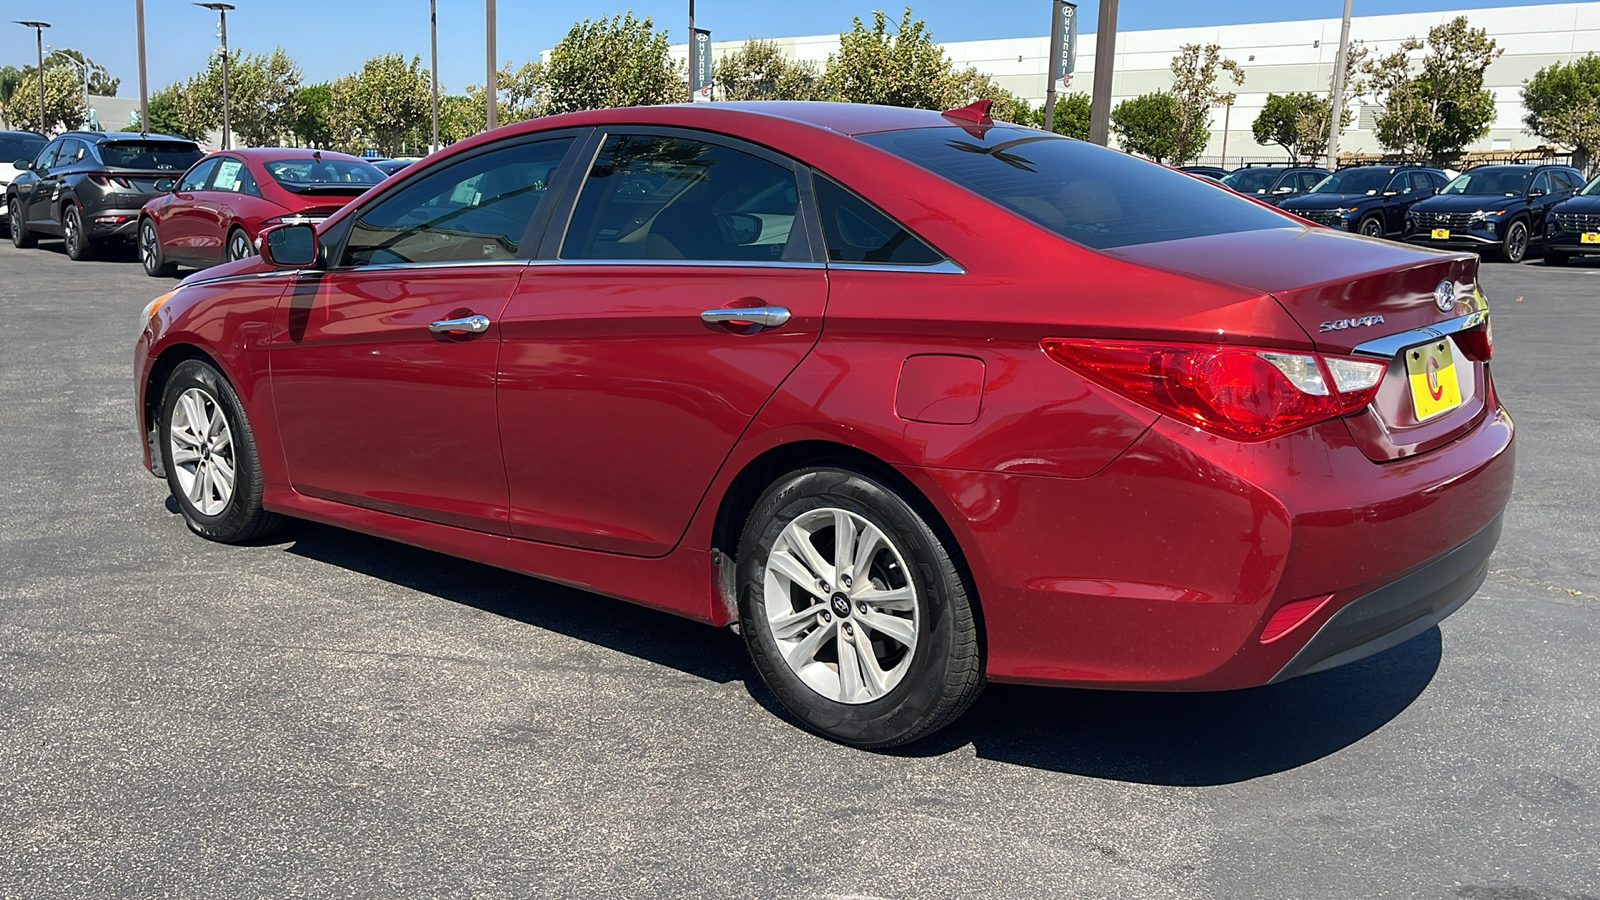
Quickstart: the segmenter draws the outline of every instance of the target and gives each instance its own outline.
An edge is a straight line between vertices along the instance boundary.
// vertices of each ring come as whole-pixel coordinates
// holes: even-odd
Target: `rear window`
[[[1222,183],[1235,190],[1245,194],[1263,193],[1272,188],[1279,176],[1284,170],[1280,168],[1244,168],[1233,172],[1221,179]]]
[[[1212,184],[1131,156],[1084,142],[1012,127],[995,127],[979,138],[961,129],[939,128],[869,134],[861,139],[924,167],[1073,241],[1099,249],[1269,228],[1294,227],[1291,220]]]
[[[360,193],[385,180],[385,174],[371,164],[356,160],[306,157],[297,159],[275,160],[262,164],[270,176],[286,189],[299,193],[322,192]]]
[[[112,141],[99,144],[99,153],[103,161],[108,167],[181,172],[186,170],[204,155],[194,143],[170,141]]]
[[[0,137],[0,163],[9,164],[19,160],[34,160],[47,143],[44,138],[8,137]]]

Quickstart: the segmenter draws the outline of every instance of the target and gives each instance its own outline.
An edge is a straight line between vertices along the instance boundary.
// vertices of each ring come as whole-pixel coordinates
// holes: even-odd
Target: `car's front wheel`
[[[1505,232],[1499,254],[1502,261],[1515,264],[1522,262],[1526,255],[1528,247],[1528,229],[1526,223],[1517,219],[1508,225]]]
[[[75,261],[83,261],[92,258],[93,244],[84,229],[81,211],[75,203],[67,205],[63,213],[62,230],[66,256]]]
[[[160,416],[160,451],[170,490],[192,532],[219,542],[240,542],[262,537],[281,525],[281,517],[262,509],[263,482],[253,438],[245,413],[231,385],[211,364],[198,360],[186,360],[175,368],[164,388]]]
[[[953,557],[929,520],[897,492],[872,476],[845,468],[822,467],[793,472],[768,488],[747,520],[739,550],[739,599],[741,630],[759,673],[781,703],[807,727],[836,741],[868,748],[891,747],[921,738],[956,720],[980,694],[984,681],[973,603]]]
[[[1370,237],[1381,238],[1385,236],[1384,226],[1381,218],[1377,216],[1369,216],[1361,221],[1358,227],[1358,233]]]
[[[152,219],[144,219],[139,226],[138,237],[138,248],[141,262],[146,274],[152,277],[170,277],[176,272],[176,266],[164,259],[158,234]]]
[[[27,228],[19,211],[19,206],[17,200],[13,199],[8,203],[7,214],[12,244],[18,248],[27,248],[36,245],[36,239]]]

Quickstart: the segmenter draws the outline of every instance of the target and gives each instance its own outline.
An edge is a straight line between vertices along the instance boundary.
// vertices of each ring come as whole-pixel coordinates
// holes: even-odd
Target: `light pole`
[[[140,131],[142,136],[148,136],[149,132],[148,88],[147,83],[144,20],[144,0],[135,0],[136,16],[136,29],[140,100]]]
[[[486,50],[487,54],[486,95],[486,130],[491,130],[497,127],[497,92],[496,7],[495,0],[486,0]]]
[[[695,99],[694,93],[694,74],[696,62],[695,55],[695,7],[694,0],[688,0],[688,38],[687,45],[689,57],[688,66],[690,73],[689,84],[689,102],[693,103]]]
[[[231,4],[220,2],[198,2],[193,4],[219,13],[219,38],[221,42],[223,119],[221,143],[221,149],[226,150],[231,148],[231,125],[229,95],[229,63],[227,43],[226,12],[237,8]]]
[[[40,132],[44,134],[45,126],[45,115],[43,54],[42,29],[51,27],[50,23],[39,21],[24,21],[16,20],[15,23],[36,30],[36,37],[38,61],[38,70],[39,112],[40,116],[39,123]]]
[[[1108,146],[1118,0],[1100,0],[1096,40],[1096,58],[1091,106],[1090,141],[1103,146]]]
[[[437,40],[437,21],[436,0],[430,0],[430,40],[431,50],[432,128],[430,152],[437,152],[440,146],[439,131],[439,86]]]
[[[1326,168],[1333,170],[1337,168],[1338,144],[1341,128],[1342,107],[1351,20],[1351,0],[1345,0],[1343,14],[1340,43],[1335,62],[1335,68],[1330,101],[1331,119],[1327,153]]]

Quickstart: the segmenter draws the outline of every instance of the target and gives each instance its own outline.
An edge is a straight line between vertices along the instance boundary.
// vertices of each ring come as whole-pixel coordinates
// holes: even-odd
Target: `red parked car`
[[[1473,254],[1430,251],[1316,227],[1183,174],[1087,143],[989,121],[980,112],[772,102],[603,110],[524,121],[463,142],[403,172],[319,225],[269,229],[259,257],[195,276],[150,304],[135,355],[135,396],[147,459],[197,534],[220,542],[257,539],[291,516],[332,523],[630,600],[718,625],[738,623],[762,678],[805,726],[845,743],[874,748],[912,741],[956,719],[988,680],[1127,689],[1216,690],[1267,684],[1359,659],[1425,631],[1467,601],[1484,578],[1513,479],[1513,427],[1491,381],[1488,315]]]
[[[204,157],[184,174],[161,185],[163,193],[147,202],[141,211],[137,234],[140,259],[148,275],[169,278],[179,264],[203,268],[252,256],[261,229],[281,223],[318,223],[388,176],[368,163],[346,154],[291,148],[265,148],[221,151]]]

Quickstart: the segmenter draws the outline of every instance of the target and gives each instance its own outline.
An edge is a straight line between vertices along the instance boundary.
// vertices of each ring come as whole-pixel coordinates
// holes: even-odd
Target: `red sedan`
[[[269,229],[258,258],[192,277],[150,305],[134,357],[141,442],[194,533],[220,542],[257,539],[291,516],[331,523],[631,600],[717,625],[738,624],[762,678],[804,725],[841,742],[876,748],[912,741],[956,719],[988,680],[1127,689],[1216,690],[1267,684],[1356,660],[1422,633],[1466,602],[1484,578],[1513,480],[1513,424],[1493,391],[1488,315],[1473,254],[1429,251],[1316,227],[1185,175],[1098,146],[990,121],[978,110],[938,112],[818,103],[725,103],[576,113],[515,124],[461,143],[405,171],[319,225]]]
[[[368,163],[346,154],[290,148],[228,150],[206,156],[179,178],[161,186],[165,192],[144,204],[138,227],[138,249],[146,273],[154,277],[170,277],[179,265],[203,268],[252,256],[260,230],[280,223],[318,223],[388,176]]]

